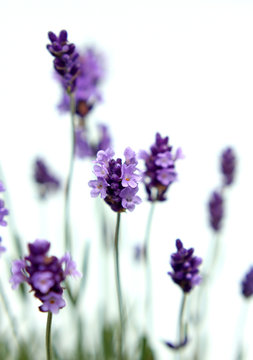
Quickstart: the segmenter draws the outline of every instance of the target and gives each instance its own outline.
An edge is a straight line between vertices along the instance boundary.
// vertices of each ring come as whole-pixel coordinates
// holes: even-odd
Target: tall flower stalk
[[[52,31],[47,34],[51,43],[47,45],[47,49],[54,57],[54,68],[61,79],[62,85],[70,99],[71,127],[71,148],[69,169],[66,181],[64,196],[65,201],[64,208],[64,233],[65,249],[71,251],[70,213],[69,209],[70,205],[70,191],[73,174],[75,146],[75,134],[74,119],[76,110],[74,92],[76,88],[77,79],[80,72],[80,62],[79,55],[74,44],[68,42],[68,35],[66,30],[62,30],[57,37]]]
[[[70,222],[70,193],[74,167],[75,149],[75,128],[74,124],[75,116],[75,101],[74,94],[72,93],[70,94],[71,114],[71,147],[70,158],[69,169],[66,182],[64,194],[64,228],[65,250],[67,251],[71,251],[72,249],[71,233]]]
[[[121,360],[123,359],[124,324],[123,304],[120,277],[119,252],[119,240],[120,218],[122,212],[126,212],[126,210],[133,211],[136,205],[141,203],[141,198],[137,195],[138,189],[138,184],[142,178],[139,170],[137,167],[136,153],[129,147],[124,150],[125,161],[123,162],[121,158],[113,159],[114,151],[110,148],[104,151],[102,150],[98,151],[93,171],[97,178],[96,180],[90,180],[88,184],[91,188],[91,197],[97,197],[100,195],[113,211],[117,213],[117,218],[114,241],[115,259],[116,286],[120,319],[119,347],[118,358]]]
[[[117,218],[115,232],[114,244],[115,256],[115,267],[116,283],[117,295],[119,312],[120,320],[119,341],[119,360],[123,360],[123,349],[124,327],[124,320],[123,305],[122,296],[121,283],[120,276],[119,255],[119,240],[120,220],[121,214],[119,211],[117,214]]]

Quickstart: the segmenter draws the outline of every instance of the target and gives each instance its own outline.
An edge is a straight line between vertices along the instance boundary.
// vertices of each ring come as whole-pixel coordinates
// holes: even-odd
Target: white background
[[[180,292],[167,276],[170,255],[175,247],[175,239],[179,237],[187,247],[194,246],[198,255],[205,256],[212,235],[208,228],[206,205],[210,193],[219,183],[219,155],[228,144],[235,149],[238,157],[238,171],[235,184],[227,194],[227,219],[224,227],[222,253],[224,261],[215,282],[211,303],[211,333],[208,359],[232,359],[237,322],[241,304],[239,283],[253,261],[253,228],[252,224],[253,174],[252,152],[253,84],[253,4],[249,1],[144,1],[140,0],[118,1],[114,0],[72,1],[24,1],[2,0],[0,6],[1,51],[0,84],[0,158],[13,208],[18,229],[27,242],[39,237],[60,238],[58,230],[62,210],[57,207],[63,200],[58,196],[47,209],[38,210],[38,204],[31,178],[33,158],[40,153],[63,179],[68,169],[69,139],[69,118],[58,114],[56,107],[59,97],[59,89],[52,77],[52,58],[46,49],[48,30],[58,33],[62,28],[68,31],[70,41],[81,47],[93,44],[106,55],[107,75],[103,88],[104,103],[97,107],[88,121],[105,122],[111,127],[116,155],[121,156],[127,145],[137,150],[149,148],[157,131],[168,137],[175,148],[181,146],[186,158],[178,163],[179,181],[170,190],[168,202],[157,205],[151,237],[154,297],[154,337],[161,360],[169,358],[170,354],[160,343],[160,339],[174,339]],[[94,217],[89,210],[94,201],[89,198],[88,180],[92,178],[91,167],[79,162],[76,168],[73,218],[76,228],[81,225],[87,240],[96,232],[91,226]],[[123,228],[127,234],[122,240],[122,247],[129,251],[143,236],[149,205],[144,201],[135,211],[123,217]],[[122,269],[122,276],[137,292],[138,284],[133,283],[135,267],[131,270]],[[86,305],[94,303],[94,292],[87,291]],[[4,245],[9,248],[7,229],[2,231]],[[248,321],[247,334],[252,334],[252,322]],[[99,265],[95,258],[91,266],[95,272]],[[39,217],[41,211],[45,214],[44,226]],[[83,188],[83,201],[77,194]],[[54,242],[52,251],[58,248]],[[45,231],[47,220],[50,227]]]

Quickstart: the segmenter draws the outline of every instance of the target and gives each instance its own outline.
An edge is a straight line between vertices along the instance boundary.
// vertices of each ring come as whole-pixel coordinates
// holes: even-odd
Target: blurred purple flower
[[[25,282],[31,286],[31,291],[34,291],[34,296],[40,300],[43,304],[38,308],[43,312],[50,311],[57,314],[60,309],[65,306],[65,302],[62,296],[63,292],[63,288],[61,284],[66,278],[67,275],[80,276],[82,275],[77,271],[74,261],[71,259],[70,254],[67,254],[60,259],[54,256],[47,256],[51,244],[45,240],[36,239],[33,243],[28,244],[29,254],[20,260],[14,260],[12,264],[12,276],[10,281],[14,290],[20,283]]]
[[[242,281],[241,285],[241,289],[242,295],[246,298],[248,298],[252,296],[253,294],[253,268],[252,266],[246,274]]]
[[[228,186],[232,184],[234,180],[236,165],[236,157],[233,149],[229,147],[223,151],[221,157],[221,166],[220,164],[222,175],[223,173],[223,182],[224,186]]]
[[[177,239],[176,242],[177,252],[171,255],[171,265],[174,272],[168,272],[174,282],[180,286],[184,293],[190,292],[194,286],[199,284],[201,282],[201,278],[199,274],[199,267],[202,262],[201,258],[193,256],[194,250],[193,248],[185,249],[181,240]]]
[[[99,88],[100,84],[104,77],[104,60],[102,55],[97,52],[92,48],[88,48],[79,57],[79,62],[80,66],[78,76],[76,80],[75,98],[76,106],[76,112],[79,116],[83,118],[87,115],[97,102],[100,102],[102,98]],[[58,106],[61,111],[65,112],[70,110],[70,100],[65,91],[62,95],[62,98]]]
[[[1,245],[2,239],[0,236],[0,256],[1,254],[2,253],[6,251],[6,248]]]
[[[220,192],[214,191],[211,195],[208,205],[209,209],[209,221],[210,225],[214,231],[218,231],[221,229],[222,221],[224,213],[224,207],[223,198]]]
[[[4,200],[0,199],[0,225],[3,226],[7,226],[7,222],[4,219],[4,217],[8,215],[9,213],[8,209],[5,208],[5,205]]]
[[[107,126],[102,124],[99,124],[97,128],[97,135],[98,140],[96,141],[92,141],[89,139],[87,130],[82,128],[76,128],[75,133],[75,154],[78,158],[83,159],[89,157],[95,157],[98,151],[101,150],[106,150],[111,144],[111,137],[108,130]]]
[[[60,187],[60,180],[54,175],[51,172],[48,168],[45,162],[41,158],[37,158],[34,165],[34,173],[33,175],[34,179],[38,186],[39,194],[42,199],[46,197],[49,193],[57,191]]]

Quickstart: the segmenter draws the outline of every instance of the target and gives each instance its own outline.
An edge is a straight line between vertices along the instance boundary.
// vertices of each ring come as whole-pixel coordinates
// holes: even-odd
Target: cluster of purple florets
[[[5,207],[5,203],[3,199],[0,199],[0,225],[2,226],[6,226],[7,224],[6,220],[4,219],[9,213],[8,209],[6,208]],[[5,190],[5,188],[2,182],[0,180],[0,192],[4,192]]]
[[[234,180],[236,163],[236,159],[234,151],[229,147],[222,152],[221,157],[220,166],[222,177],[222,183],[219,189],[213,192],[210,197],[208,205],[209,211],[209,223],[212,229],[216,232],[220,231],[222,225],[222,221],[224,214],[224,206],[223,193],[224,189],[232,184]]]
[[[160,134],[156,133],[156,142],[150,147],[150,153],[143,151],[140,152],[140,156],[145,162],[146,169],[144,173],[144,182],[148,196],[148,201],[162,201],[166,200],[165,194],[169,187],[177,178],[177,173],[175,169],[175,161],[178,159],[183,158],[182,152],[180,148],[179,148],[174,155],[172,152],[172,146],[169,145],[169,138],[167,137],[162,138]]]
[[[48,35],[50,42],[52,43],[47,45],[47,48],[51,54],[55,57],[54,62],[54,67],[56,71],[61,77],[62,83],[64,87],[68,93],[72,93],[75,89],[76,84],[76,80],[79,73],[80,64],[79,63],[79,55],[77,52],[74,44],[68,42],[68,35],[66,30],[60,31],[58,38],[53,32],[49,32]]]
[[[45,198],[48,194],[60,188],[60,180],[53,174],[51,172],[43,159],[39,158],[35,160],[34,169],[34,174],[33,174],[35,182],[37,183],[39,191],[39,195],[41,198]]]
[[[96,142],[92,141],[92,143],[89,139],[89,137],[86,129],[78,128],[75,131],[75,154],[78,158],[82,159],[88,157],[95,157],[98,151],[101,150],[105,150],[111,146],[111,137],[109,133],[108,128],[105,124],[99,124],[97,129],[98,131],[98,141]]]
[[[183,292],[187,293],[191,291],[193,287],[201,282],[201,277],[199,274],[199,267],[203,260],[199,257],[193,256],[194,250],[193,248],[187,249],[183,248],[183,243],[177,238],[176,243],[177,251],[171,255],[171,265],[173,269],[173,272],[168,272],[174,282],[182,288]]]
[[[61,284],[68,275],[78,276],[82,275],[77,271],[75,262],[73,261],[68,253],[60,259],[54,256],[48,256],[48,252],[51,244],[45,240],[37,240],[32,243],[28,244],[29,255],[21,259],[13,261],[12,266],[12,276],[10,280],[14,289],[21,283],[24,282],[28,283],[31,287],[31,291],[34,291],[34,296],[40,300],[43,304],[39,307],[39,311],[46,312],[58,313],[59,310],[65,306],[65,301],[62,296],[63,294],[63,288]]]
[[[138,168],[137,167],[137,163],[135,152],[129,147],[124,152],[125,160],[124,164],[120,158],[113,159],[114,153],[112,149],[108,148],[107,150],[98,152],[93,170],[95,175],[97,176],[97,180],[92,180],[88,183],[91,188],[91,196],[96,197],[100,195],[111,208],[114,212],[124,212],[127,208],[130,212],[134,210],[136,204],[139,204],[141,201],[140,197],[136,195],[138,191],[138,183],[141,181],[142,177]]]
[[[88,48],[84,53],[79,56],[79,69],[78,76],[76,80],[75,94],[76,114],[83,118],[87,115],[97,102],[101,101],[102,97],[99,88],[99,86],[104,77],[104,64],[103,57],[99,54],[92,48]],[[70,101],[69,97],[66,92],[64,92],[61,101],[59,105],[59,109],[64,112],[70,110]]]

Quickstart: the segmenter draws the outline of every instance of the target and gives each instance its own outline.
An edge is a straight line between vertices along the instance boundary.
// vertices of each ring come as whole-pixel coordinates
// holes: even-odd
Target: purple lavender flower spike
[[[34,296],[40,300],[42,304],[39,308],[40,311],[45,312],[51,311],[53,313],[58,313],[59,310],[65,306],[65,302],[62,296],[63,292],[63,288],[61,284],[66,278],[68,275],[81,276],[81,274],[77,271],[75,263],[71,258],[70,254],[67,254],[60,259],[54,256],[48,256],[48,252],[51,244],[47,241],[38,239],[28,245],[29,254],[22,259],[13,261],[12,266],[12,276],[10,280],[13,289],[17,288],[20,283],[25,282],[29,284],[31,288],[31,291],[34,291]]]
[[[143,159],[145,162],[145,170],[143,174],[143,179],[144,183],[148,196],[148,201],[162,201],[166,200],[166,193],[168,189],[177,179],[177,173],[175,169],[175,162],[179,159],[183,158],[182,150],[179,148],[174,155],[172,152],[172,146],[169,145],[169,137],[162,138],[160,134],[157,132],[155,144],[152,145],[150,149],[150,153],[142,150],[139,154],[139,158]]]
[[[4,217],[8,215],[9,213],[8,209],[5,208],[5,205],[4,200],[0,199],[0,225],[3,226],[7,226],[7,222],[4,219]]]
[[[125,151],[125,156],[126,160],[123,164],[121,158],[113,159],[114,151],[109,147],[106,151],[102,150],[98,152],[94,167],[94,172],[97,176],[97,180],[91,180],[88,185],[92,188],[91,193],[92,198],[93,197],[100,195],[111,208],[114,212],[124,212],[127,208],[130,212],[134,210],[136,204],[139,204],[141,201],[140,197],[135,194],[138,192],[138,184],[141,179],[140,172],[136,164],[134,152],[128,147]]]
[[[54,67],[56,71],[60,76],[62,81],[63,86],[68,94],[72,93],[75,89],[76,84],[76,80],[79,74],[80,63],[79,62],[79,54],[76,52],[74,44],[68,42],[68,35],[66,30],[62,30],[58,37],[52,32],[48,32],[48,37],[52,44],[48,44],[47,47],[48,51],[54,56]]]
[[[102,98],[99,87],[104,77],[104,60],[102,55],[95,51],[95,49],[89,48],[79,55],[78,62],[79,60],[78,76],[75,83],[75,94],[76,112],[81,118],[85,118],[94,107],[96,103],[100,102]],[[70,111],[70,100],[66,93],[67,92],[63,92],[61,101],[58,107],[62,112]],[[62,83],[62,79],[58,76],[57,77]]]
[[[192,290],[194,286],[199,284],[201,282],[201,278],[199,274],[199,267],[202,262],[201,258],[193,256],[194,250],[193,248],[185,249],[181,240],[177,239],[176,242],[177,252],[171,255],[171,265],[174,272],[168,272],[174,282],[180,286],[184,293],[188,293]]]
[[[232,184],[234,180],[236,164],[236,157],[233,149],[229,147],[222,152],[221,159],[221,170],[223,177],[223,182],[224,186],[228,186]]]
[[[57,190],[60,188],[60,180],[53,174],[51,172],[45,162],[40,158],[39,158],[35,160],[34,169],[34,174],[33,174],[35,182],[38,184],[39,194],[40,198],[42,199],[46,198],[48,194]]]
[[[214,191],[211,196],[208,204],[209,210],[209,221],[210,225],[215,232],[217,232],[221,229],[223,216],[224,214],[224,209],[223,198],[220,192]]]
[[[250,298],[253,294],[253,266],[252,266],[243,279],[241,285],[241,289],[242,295],[246,298]]]

